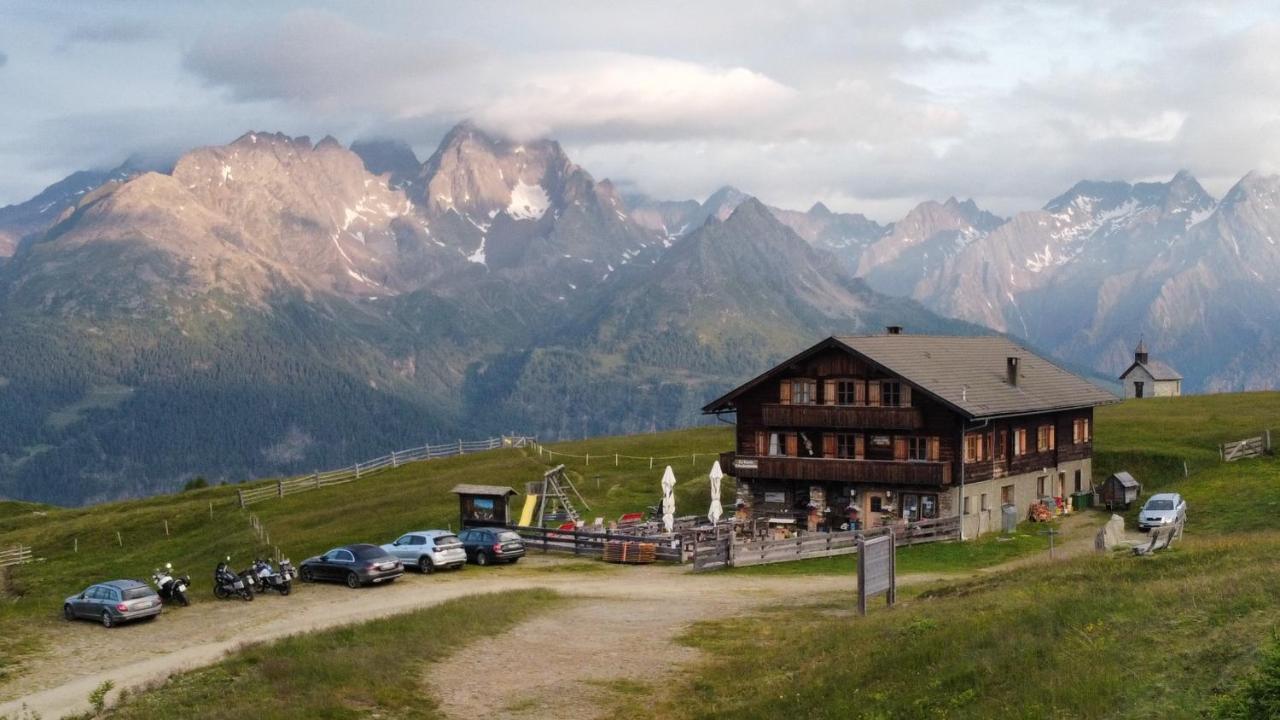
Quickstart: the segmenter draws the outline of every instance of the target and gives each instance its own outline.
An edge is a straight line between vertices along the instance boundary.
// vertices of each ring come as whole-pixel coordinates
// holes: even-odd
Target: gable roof
[[[1131,474],[1125,471],[1121,471],[1111,475],[1109,479],[1114,479],[1120,483],[1123,487],[1136,488],[1140,488],[1140,484],[1133,478]]]
[[[1142,367],[1155,381],[1176,380],[1182,380],[1183,378],[1177,371],[1170,366],[1158,360],[1149,360],[1145,363],[1137,362],[1132,363],[1120,376],[1121,380],[1125,379],[1135,368]]]
[[[506,486],[483,485],[473,484],[457,484],[451,491],[452,493],[463,494],[483,495],[506,496],[519,494],[513,489]]]
[[[835,347],[861,356],[890,373],[898,376],[964,416],[973,419],[1090,407],[1118,401],[1116,396],[1002,336],[939,336],[899,334],[829,338],[707,405],[703,412],[723,411],[737,396],[783,370],[789,365],[821,350]],[[1009,385],[1006,376],[1006,360],[1009,356],[1019,358],[1017,386]]]

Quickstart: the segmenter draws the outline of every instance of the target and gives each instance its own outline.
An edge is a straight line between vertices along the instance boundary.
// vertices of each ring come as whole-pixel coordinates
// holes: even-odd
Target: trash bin
[[[1082,492],[1076,492],[1071,494],[1071,509],[1074,511],[1082,511],[1087,507],[1086,503],[1085,494]]]
[[[1002,517],[1002,532],[1007,533],[1015,532],[1018,520],[1016,508],[1013,504],[1005,504],[1002,507],[1001,519]]]

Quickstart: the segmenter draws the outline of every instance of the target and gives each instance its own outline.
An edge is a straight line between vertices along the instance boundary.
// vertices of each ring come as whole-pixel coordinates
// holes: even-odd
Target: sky
[[[702,198],[728,183],[778,206],[805,209],[815,202],[889,222],[926,199],[973,198],[984,208],[1004,215],[1039,207],[1081,179],[1163,180],[1187,168],[1216,196],[1249,171],[1280,172],[1280,9],[1270,2],[963,2],[958,0],[604,3],[593,1],[499,2],[262,3],[16,2],[0,5],[0,205],[22,201],[74,170],[113,166],[128,156],[169,157],[194,146],[226,143],[250,129],[339,139],[392,138],[407,141],[425,160],[448,128],[464,118],[511,138],[554,137],[591,174],[661,199]]]

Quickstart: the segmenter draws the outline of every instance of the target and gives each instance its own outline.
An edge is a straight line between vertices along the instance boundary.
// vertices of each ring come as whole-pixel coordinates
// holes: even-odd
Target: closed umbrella
[[[709,473],[711,502],[707,517],[712,524],[718,523],[723,513],[721,501],[721,483],[723,475],[719,462],[717,460],[713,465]]]
[[[670,466],[667,466],[661,481],[661,485],[663,493],[662,503],[663,521],[667,533],[672,532],[674,525],[675,502],[674,493],[674,487],[676,480],[673,470]]]

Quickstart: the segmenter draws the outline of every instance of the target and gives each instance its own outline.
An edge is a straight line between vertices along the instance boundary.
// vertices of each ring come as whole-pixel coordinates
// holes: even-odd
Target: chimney
[[[898,335],[902,334],[903,327],[896,325],[891,325],[886,327],[887,334],[892,335]]]
[[[1015,356],[1008,356],[1006,365],[1007,375],[1007,381],[1010,386],[1016,387],[1018,383],[1018,374],[1019,358]]]

